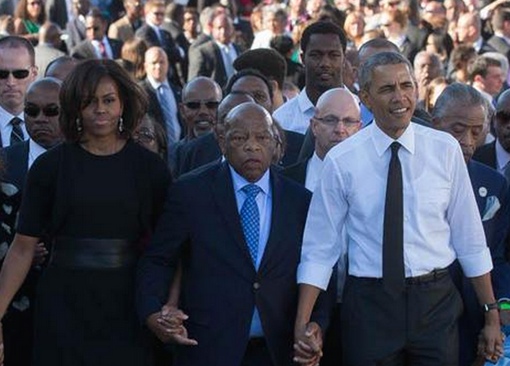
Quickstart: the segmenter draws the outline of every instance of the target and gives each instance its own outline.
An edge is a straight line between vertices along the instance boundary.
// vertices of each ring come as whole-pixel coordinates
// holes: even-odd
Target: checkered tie
[[[22,129],[20,125],[22,122],[21,118],[15,117],[10,121],[10,123],[12,127],[10,138],[10,145],[24,141],[24,134]]]
[[[261,190],[256,184],[248,184],[241,189],[247,195],[240,212],[242,226],[249,252],[254,264],[256,264],[257,259],[260,225],[260,217],[258,208],[255,198]]]

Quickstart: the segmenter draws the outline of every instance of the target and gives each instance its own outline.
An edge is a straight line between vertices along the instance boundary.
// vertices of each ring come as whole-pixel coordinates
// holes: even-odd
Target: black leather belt
[[[436,269],[426,274],[419,276],[406,278],[405,281],[406,285],[419,285],[438,281],[447,275],[448,275],[449,271],[446,267],[445,269]],[[382,283],[382,278],[359,277],[353,276],[349,276],[355,280],[365,282],[373,282]]]
[[[52,254],[50,260],[50,266],[73,269],[115,269],[134,265],[138,257],[138,253],[135,244],[130,241],[122,239],[95,239],[75,238],[59,237],[55,239],[52,249]]]

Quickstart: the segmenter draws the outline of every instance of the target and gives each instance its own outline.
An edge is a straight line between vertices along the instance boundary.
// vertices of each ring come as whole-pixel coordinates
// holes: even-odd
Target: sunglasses
[[[191,109],[196,110],[200,108],[203,103],[207,108],[212,110],[217,108],[219,104],[219,102],[215,101],[211,101],[203,102],[197,101],[195,102],[188,102],[184,103],[185,106]]]
[[[24,79],[28,77],[30,72],[31,71],[27,69],[9,70],[2,69],[1,71],[0,69],[0,79],[6,79],[8,78],[11,73],[15,79]]]
[[[47,117],[54,117],[59,115],[59,110],[60,112],[59,106],[53,104],[47,105],[43,107],[42,108],[38,106],[33,104],[30,104],[25,106],[24,111],[25,114],[30,117],[37,117],[41,111]]]

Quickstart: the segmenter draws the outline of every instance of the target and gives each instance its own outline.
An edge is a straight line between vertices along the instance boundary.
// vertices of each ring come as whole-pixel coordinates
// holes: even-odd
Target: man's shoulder
[[[506,184],[506,179],[503,175],[493,168],[485,164],[475,160],[471,159],[468,164],[468,169],[473,180],[479,182],[485,183],[489,183],[494,186],[500,186]]]
[[[458,148],[458,142],[451,134],[432,128],[417,123],[413,123],[413,128],[415,135],[418,139],[423,138],[430,142],[435,143],[439,143],[439,144],[451,147]]]
[[[273,116],[276,118],[283,116],[286,116],[297,113],[303,113],[300,109],[299,100],[298,101],[299,95],[289,100],[283,104],[277,109],[273,112]]]

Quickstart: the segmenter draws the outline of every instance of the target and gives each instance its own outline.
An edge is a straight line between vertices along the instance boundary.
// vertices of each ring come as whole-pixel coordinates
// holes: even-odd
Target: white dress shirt
[[[174,136],[167,136],[170,141],[178,141],[182,133],[182,129],[179,122],[178,113],[178,108],[176,99],[173,90],[166,81],[169,91],[168,96],[169,107],[172,112],[171,121],[165,121],[165,123],[172,123],[172,131],[174,131]],[[152,87],[153,87],[155,91],[159,101],[160,95],[159,90],[160,84],[164,84],[157,81],[148,75],[147,79]],[[167,126],[166,131],[168,135],[169,129]]]
[[[113,52],[110,44],[106,36],[101,41],[95,40],[91,40],[91,43],[95,49],[96,55],[99,59],[103,59],[103,55],[101,54],[100,43],[102,42],[104,46],[106,55],[108,59],[113,59]]]
[[[2,147],[6,147],[10,145],[10,138],[12,130],[12,126],[9,122],[15,117],[19,118],[24,122],[19,124],[23,132],[25,140],[28,139],[28,135],[24,121],[24,114],[22,111],[19,115],[15,116],[8,112],[0,106],[0,131],[2,143]]]
[[[30,168],[36,159],[42,154],[47,151],[47,150],[38,144],[33,140],[29,138],[29,146],[28,163],[28,167],[26,168],[30,169]]]
[[[495,145],[496,164],[496,168],[500,173],[504,174],[505,169],[508,164],[510,161],[510,153],[505,150],[502,146],[499,140],[496,140]]]
[[[298,268],[298,282],[326,289],[334,264],[341,255],[347,252],[350,275],[361,277],[382,278],[382,240],[386,184],[391,151],[389,147],[394,140],[384,133],[375,122],[331,149],[326,158],[322,176],[312,198],[304,233],[301,262]],[[436,269],[448,267],[457,257],[467,277],[481,276],[492,269],[492,262],[467,170],[459,144],[453,137],[443,132],[411,123],[398,140],[402,147],[399,151],[399,158],[402,166],[404,207],[404,260],[406,277],[421,276]],[[347,235],[347,241],[338,240],[344,227]]]
[[[309,160],[307,164],[306,173],[305,183],[305,187],[312,192],[314,192],[318,182],[324,166],[324,161],[319,158],[315,151]]]
[[[215,41],[221,52],[223,63],[225,68],[225,72],[228,78],[230,78],[235,72],[235,68],[234,70],[233,63],[234,61],[237,57],[238,56],[235,48],[231,42],[227,45],[223,44],[219,42]]]
[[[305,134],[310,124],[310,120],[313,116],[315,112],[315,107],[306,94],[306,88],[302,88],[304,89],[299,93],[297,97],[293,98],[282,105],[273,113],[273,117],[279,122],[283,129],[303,134]]]

